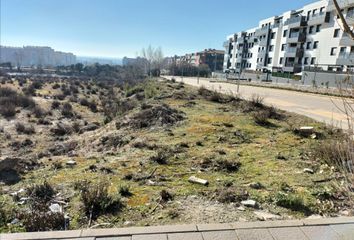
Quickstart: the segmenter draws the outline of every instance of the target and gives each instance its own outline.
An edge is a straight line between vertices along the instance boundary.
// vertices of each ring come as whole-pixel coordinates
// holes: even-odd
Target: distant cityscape
[[[70,65],[76,63],[76,56],[72,53],[68,53],[64,52],[56,51],[50,47],[27,46],[21,47],[14,47],[0,46],[0,63],[9,62],[14,66],[26,67],[37,66],[53,66]]]

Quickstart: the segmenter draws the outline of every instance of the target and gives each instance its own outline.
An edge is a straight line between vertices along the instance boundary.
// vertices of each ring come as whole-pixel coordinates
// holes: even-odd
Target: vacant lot
[[[151,80],[131,86],[120,86],[110,83],[73,79],[54,79],[43,81],[32,79],[3,79],[1,84],[2,94],[0,100],[7,103],[17,99],[9,109],[2,108],[0,119],[0,182],[0,227],[2,231],[29,231],[59,229],[76,229],[86,227],[140,226],[179,223],[203,223],[302,218],[314,215],[331,216],[352,214],[353,205],[350,199],[352,189],[345,177],[330,161],[320,147],[332,140],[341,139],[344,135],[339,131],[325,126],[310,119],[265,106],[262,99],[255,95],[249,102],[234,97],[221,95],[203,88],[193,88],[179,83]],[[189,181],[191,175],[208,181],[208,185],[196,184]],[[299,131],[301,126],[313,126],[315,131],[309,133]]]

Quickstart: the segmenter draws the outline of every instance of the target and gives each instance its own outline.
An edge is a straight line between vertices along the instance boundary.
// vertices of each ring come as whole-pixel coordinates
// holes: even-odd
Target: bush
[[[45,111],[40,107],[39,106],[35,106],[32,111],[36,118],[41,118],[46,115]]]
[[[53,101],[51,105],[51,108],[54,109],[58,109],[60,106],[60,102],[58,101]]]
[[[354,163],[353,159],[352,154],[354,147],[352,140],[343,138],[342,139],[328,140],[322,141],[312,147],[312,155],[315,160],[319,160],[326,163],[331,166],[336,166],[340,169],[350,173],[354,173]]]
[[[169,151],[165,149],[162,149],[160,150],[154,155],[150,157],[150,161],[152,161],[162,165],[168,163],[168,159],[170,156],[170,155]]]
[[[46,181],[45,180],[42,184],[34,185],[27,188],[27,195],[36,202],[40,202],[45,203],[49,202],[53,198],[56,193],[56,192],[52,186]]]
[[[63,104],[61,112],[63,116],[67,118],[70,118],[74,117],[74,114],[72,106],[70,103],[64,103],[64,106]]]
[[[280,192],[276,195],[275,200],[275,201],[277,205],[291,210],[296,211],[302,212],[307,215],[310,215],[312,212],[311,208],[310,208],[303,197],[295,193],[286,193]]]
[[[47,231],[60,230],[64,230],[66,222],[65,223],[65,218],[63,213],[53,213],[47,210],[49,208],[46,206],[42,206],[43,210],[33,209],[32,208],[29,212],[25,212],[21,214],[20,213],[19,219],[20,218],[26,231],[29,232]]]
[[[161,201],[163,202],[167,202],[173,200],[173,197],[171,193],[170,193],[166,190],[162,190],[160,193]]]
[[[116,197],[109,196],[108,192],[108,188],[109,184],[105,181],[101,181],[96,184],[83,183],[81,187],[81,199],[83,203],[84,207],[84,211],[87,216],[91,219],[95,220],[99,215],[107,213],[111,213],[119,211],[123,206],[123,204],[117,195]]]
[[[3,117],[8,118],[14,117],[16,114],[16,108],[14,104],[8,103],[9,104],[4,104],[0,105],[0,113]]]
[[[16,123],[15,127],[17,132],[19,133],[28,134],[26,135],[34,134],[35,132],[35,130],[33,126],[32,125],[26,126],[22,123]]]
[[[262,126],[266,126],[270,125],[269,118],[269,113],[267,111],[261,110],[263,111],[260,111],[253,113],[253,117],[256,124],[257,122],[257,124]]]
[[[130,187],[126,185],[122,185],[121,187],[120,185],[119,191],[120,195],[124,197],[128,197],[132,196],[132,194],[130,190]]]
[[[24,96],[25,95],[20,94],[13,90],[9,88],[0,88],[0,114],[5,117],[12,117],[16,115],[16,107],[28,108],[30,109],[34,107],[35,103],[32,98]]]

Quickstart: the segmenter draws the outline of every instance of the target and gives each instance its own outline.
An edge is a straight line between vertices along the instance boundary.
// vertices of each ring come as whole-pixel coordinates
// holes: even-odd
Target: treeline
[[[189,64],[184,63],[186,64],[181,64],[177,65],[175,64],[170,66],[169,68],[169,72],[171,75],[178,76],[183,76],[194,77],[198,76],[203,77],[208,77],[211,75],[211,71],[208,65],[204,64],[200,65],[201,66],[196,66]]]

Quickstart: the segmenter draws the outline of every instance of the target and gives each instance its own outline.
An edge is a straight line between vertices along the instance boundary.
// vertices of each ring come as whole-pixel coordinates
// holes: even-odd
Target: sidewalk
[[[283,221],[253,222],[239,222],[227,224],[204,224],[188,225],[166,226],[140,227],[105,229],[88,229],[68,231],[60,231],[33,233],[0,234],[0,240],[32,240],[36,239],[41,240],[47,239],[84,240],[177,240],[333,240],[354,240],[354,217],[342,217],[340,218],[316,219],[293,220]]]

